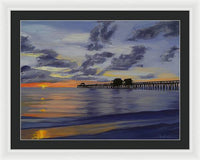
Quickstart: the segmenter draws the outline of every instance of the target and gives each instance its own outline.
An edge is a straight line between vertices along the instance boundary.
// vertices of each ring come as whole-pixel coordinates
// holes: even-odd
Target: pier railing
[[[130,85],[126,85],[124,84],[116,86],[112,84],[92,84],[88,85],[84,84],[83,86],[83,84],[76,86],[79,88],[108,88],[108,89],[112,88],[127,89],[125,88],[135,89],[152,90],[179,90],[180,86],[180,81],[178,80],[171,80],[169,81],[157,81],[141,82],[135,82]]]

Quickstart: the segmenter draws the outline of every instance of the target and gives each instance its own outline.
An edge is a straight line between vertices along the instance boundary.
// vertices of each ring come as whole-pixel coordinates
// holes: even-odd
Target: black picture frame
[[[14,9],[11,13],[11,149],[189,149],[189,11],[14,11]],[[99,20],[97,19],[106,20],[180,20],[181,26],[180,52],[181,54],[180,60],[181,64],[180,73],[180,82],[181,86],[180,93],[180,104],[181,108],[180,119],[180,136],[181,134],[180,140],[161,140],[157,141],[151,140],[146,141],[134,140],[80,140],[50,141],[40,141],[24,140],[20,140],[20,20]]]

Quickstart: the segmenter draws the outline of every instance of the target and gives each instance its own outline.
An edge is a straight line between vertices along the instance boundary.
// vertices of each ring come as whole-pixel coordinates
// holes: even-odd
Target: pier
[[[76,87],[79,88],[98,88],[115,89],[133,89],[150,90],[179,90],[180,86],[180,81],[178,80],[172,80],[168,81],[157,81],[139,82],[134,82],[130,84],[126,85],[128,84],[123,83],[119,85],[116,85],[112,83],[108,84],[91,84],[89,85],[82,83]]]

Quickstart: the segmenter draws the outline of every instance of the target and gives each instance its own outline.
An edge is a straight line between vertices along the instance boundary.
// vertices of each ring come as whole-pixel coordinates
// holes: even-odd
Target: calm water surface
[[[177,91],[140,90],[128,89],[98,89],[76,88],[47,88],[43,89],[39,88],[22,88],[21,93],[21,139],[100,139],[179,139],[179,92]]]

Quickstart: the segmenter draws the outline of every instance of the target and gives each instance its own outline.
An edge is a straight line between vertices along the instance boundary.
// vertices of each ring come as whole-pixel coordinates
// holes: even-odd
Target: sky
[[[60,21],[30,20],[23,20],[20,27],[21,37],[21,57],[20,61],[21,67],[21,80],[22,86],[31,86],[45,84],[50,87],[52,82],[56,87],[71,86],[76,86],[78,81],[95,82],[97,83],[108,82],[116,78],[122,78],[120,79],[130,78],[134,81],[170,80],[179,79],[179,63],[180,51],[179,47],[180,43],[179,32],[179,21],[171,21],[161,20],[157,21],[151,20],[132,20],[126,21],[122,20],[112,21],[105,21],[95,20],[91,21],[81,20],[72,21],[64,20]]]

